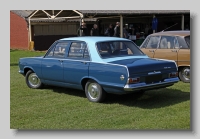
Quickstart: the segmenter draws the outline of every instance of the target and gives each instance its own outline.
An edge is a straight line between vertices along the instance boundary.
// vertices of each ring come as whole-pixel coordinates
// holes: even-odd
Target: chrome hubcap
[[[189,68],[185,68],[182,72],[183,77],[187,80],[190,80],[190,69]]]
[[[90,85],[89,83],[88,89],[88,93],[91,99],[92,98],[93,99],[97,99],[99,97],[100,91],[96,83],[91,83]]]
[[[38,86],[40,84],[40,80],[36,74],[35,73],[31,73],[28,78],[29,84],[34,87]]]

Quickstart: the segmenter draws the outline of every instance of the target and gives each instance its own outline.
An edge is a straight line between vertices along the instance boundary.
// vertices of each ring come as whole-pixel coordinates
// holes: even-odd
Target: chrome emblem
[[[124,80],[124,75],[121,75],[120,78],[122,80]]]
[[[168,69],[172,67],[164,67],[164,69]]]
[[[154,72],[149,72],[148,75],[156,74],[160,74],[162,72],[158,71],[152,71]]]

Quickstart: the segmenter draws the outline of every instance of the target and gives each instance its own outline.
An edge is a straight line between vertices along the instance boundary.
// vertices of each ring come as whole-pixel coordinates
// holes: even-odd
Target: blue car
[[[147,90],[168,87],[179,81],[176,62],[175,61],[169,60],[153,59],[144,54],[131,40],[115,37],[86,37],[74,37],[61,39],[54,42],[43,57],[27,57],[19,59],[19,73],[25,76],[25,80],[28,87],[36,89],[40,88],[44,85],[50,85],[84,90],[89,101],[94,102],[101,102],[105,100],[107,93],[122,94],[138,92],[143,92]]]

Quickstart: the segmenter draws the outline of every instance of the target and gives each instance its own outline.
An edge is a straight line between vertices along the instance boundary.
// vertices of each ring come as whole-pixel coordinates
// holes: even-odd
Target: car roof
[[[151,34],[149,35],[154,36],[161,35],[174,36],[189,36],[190,35],[190,31],[188,30],[189,31],[183,30],[185,31],[179,30],[181,31],[169,31],[159,32]]]
[[[100,62],[105,63],[113,61],[125,59],[130,58],[146,58],[149,57],[145,55],[143,56],[131,56],[125,57],[127,56],[121,57],[117,57],[105,59],[102,59],[99,54],[95,46],[97,42],[114,41],[128,41],[132,42],[131,40],[123,38],[117,37],[113,37],[97,36],[83,36],[79,37],[72,37],[60,39],[60,40],[64,41],[62,40],[74,41],[72,40],[77,41],[83,41],[87,43],[87,47],[89,48],[91,61],[96,62]]]
[[[120,41],[118,40],[125,41],[130,41],[130,40],[118,37],[110,37],[96,36],[83,36],[79,37],[72,37],[60,39],[61,40],[71,40],[82,41],[91,42],[96,43],[94,42],[109,41]]]

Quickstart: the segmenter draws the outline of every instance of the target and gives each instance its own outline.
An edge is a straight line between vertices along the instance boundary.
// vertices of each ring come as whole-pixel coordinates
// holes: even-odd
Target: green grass
[[[73,89],[47,86],[43,89],[32,89],[28,88],[22,75],[18,73],[18,61],[20,57],[40,56],[44,54],[44,52],[40,52],[16,50],[11,50],[10,53],[10,128],[13,129],[101,129],[99,130],[110,129],[117,130],[115,129],[134,130],[144,130],[149,129],[156,130],[160,129],[167,130],[191,130],[190,119],[190,84],[179,82],[172,86],[167,88],[148,91],[143,95],[139,97],[134,94],[120,96],[116,95],[108,95],[108,99],[103,103],[93,103],[88,101],[83,91]]]

